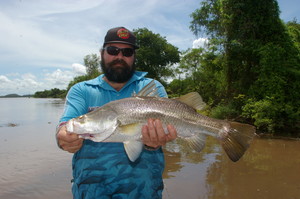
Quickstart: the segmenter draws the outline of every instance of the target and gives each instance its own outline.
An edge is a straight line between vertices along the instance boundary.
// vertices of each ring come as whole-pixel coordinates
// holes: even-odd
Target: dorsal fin
[[[177,98],[174,99],[182,102],[192,107],[197,110],[199,110],[203,109],[206,105],[206,104],[202,99],[202,98],[199,93],[195,92],[190,92],[192,93],[189,93],[185,95],[181,96]]]
[[[155,97],[159,97],[158,89],[157,88],[155,82],[155,80],[153,80],[149,83],[141,90],[136,94],[133,94],[133,96],[140,96]]]

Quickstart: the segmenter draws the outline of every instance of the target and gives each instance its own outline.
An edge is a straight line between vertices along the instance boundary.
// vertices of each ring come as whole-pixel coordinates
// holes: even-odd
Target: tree
[[[290,35],[294,44],[298,49],[300,52],[300,25],[296,20],[292,20],[294,21],[291,21],[286,24],[287,26],[288,32]]]
[[[279,8],[276,0],[206,0],[201,3],[202,7],[196,10],[192,15],[191,30],[196,34],[203,33],[209,37],[209,47],[214,46],[218,50],[214,52],[217,58],[223,62],[214,62],[220,64],[216,69],[210,68],[217,73],[221,73],[221,77],[225,77],[224,82],[224,100],[219,102],[219,106],[227,105],[234,109],[243,116],[252,120],[262,130],[266,130],[271,132],[288,127],[293,127],[299,120],[299,109],[300,69],[299,48],[296,47],[285,25],[279,18]],[[211,78],[218,78],[216,75]],[[215,84],[219,86],[223,84]]]
[[[164,78],[169,77],[173,75],[173,71],[171,68],[171,66],[179,61],[179,52],[178,48],[168,43],[166,39],[158,34],[156,34],[149,30],[145,28],[140,28],[133,31],[137,38],[137,44],[140,48],[137,50],[136,57],[136,62],[137,70],[146,71],[148,72],[148,76],[155,79],[162,81],[164,76]]]
[[[66,90],[61,90],[57,88],[52,88],[54,89],[41,91],[35,92],[35,93],[33,97],[38,98],[64,98],[66,94]]]
[[[100,74],[99,70],[100,62],[99,56],[96,55],[98,54],[89,54],[84,57],[84,64],[86,67],[87,74],[90,78],[94,78],[98,76]]]

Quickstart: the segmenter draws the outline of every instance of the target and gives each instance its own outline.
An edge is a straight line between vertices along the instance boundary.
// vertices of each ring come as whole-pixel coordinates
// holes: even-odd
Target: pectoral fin
[[[130,136],[132,136],[141,132],[142,126],[142,124],[138,123],[133,123],[131,124],[123,125],[118,127],[118,131],[123,134]]]
[[[122,144],[124,144],[124,148],[129,159],[133,162],[139,157],[141,152],[142,152],[144,144],[142,142],[133,140],[134,141],[127,141]]]
[[[190,137],[185,138],[185,139],[188,143],[191,148],[197,152],[203,151],[201,150],[204,148],[205,144],[206,136],[202,134],[196,134]]]

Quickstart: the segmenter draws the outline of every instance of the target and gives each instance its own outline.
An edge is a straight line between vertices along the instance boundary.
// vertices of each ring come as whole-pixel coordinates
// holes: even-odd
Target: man
[[[168,132],[165,134],[161,121],[154,118],[147,121],[147,125],[142,127],[142,138],[145,148],[138,159],[134,162],[130,161],[126,154],[122,143],[106,143],[80,139],[77,134],[67,133],[65,125],[66,121],[84,114],[96,107],[101,106],[111,101],[129,97],[134,93],[137,93],[152,80],[144,76],[148,73],[135,71],[135,50],[138,49],[135,36],[130,31],[123,27],[118,27],[109,30],[106,35],[101,53],[101,67],[104,74],[94,79],[76,84],[70,90],[67,96],[65,110],[59,124],[56,135],[58,146],[62,149],[69,152],[74,153],[72,164],[73,172],[73,183],[72,190],[74,198],[104,198],[135,198],[148,199],[162,198],[162,192],[163,188],[162,175],[164,167],[164,158],[161,146],[176,138],[177,133],[173,126],[167,125]],[[155,81],[160,97],[167,97],[165,89],[158,81]]]

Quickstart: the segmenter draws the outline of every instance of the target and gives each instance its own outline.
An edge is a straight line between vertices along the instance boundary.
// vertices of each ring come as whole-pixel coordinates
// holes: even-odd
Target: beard
[[[101,68],[107,79],[110,81],[118,83],[124,83],[128,81],[133,75],[135,71],[135,65],[134,62],[132,66],[129,66],[125,61],[121,59],[117,59],[113,61],[106,64],[105,65],[105,61],[102,57],[101,64]],[[122,66],[116,66],[116,64],[120,65]]]

